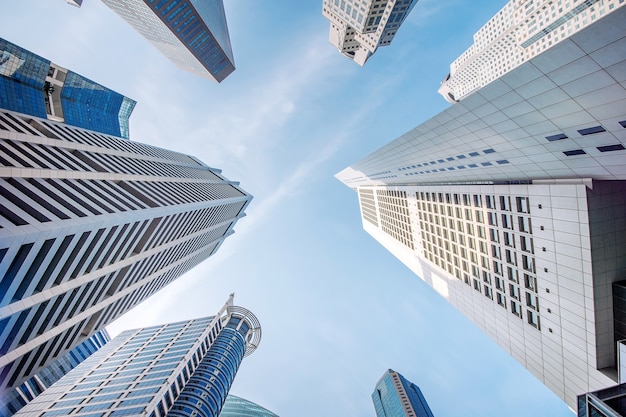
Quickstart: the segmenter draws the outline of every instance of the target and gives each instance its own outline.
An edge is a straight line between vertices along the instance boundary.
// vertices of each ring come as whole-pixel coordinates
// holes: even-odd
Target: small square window
[[[571,156],[585,154],[587,153],[585,151],[581,149],[577,149],[577,150],[566,151],[562,152],[567,156]]]
[[[483,150],[483,153],[486,154],[495,153],[495,150],[491,148],[489,149]]]

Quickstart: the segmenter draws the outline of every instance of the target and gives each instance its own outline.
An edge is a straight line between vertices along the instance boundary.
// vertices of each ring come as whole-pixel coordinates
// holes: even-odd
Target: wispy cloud
[[[447,9],[454,8],[458,1],[454,0],[446,1],[444,2],[436,0],[420,0],[415,6],[411,14],[407,17],[406,22],[419,26],[425,26],[430,19],[434,16],[444,12]]]

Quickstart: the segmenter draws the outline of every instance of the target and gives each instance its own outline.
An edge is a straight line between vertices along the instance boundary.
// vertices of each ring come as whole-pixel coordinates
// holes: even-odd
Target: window
[[[606,152],[622,150],[626,149],[622,144],[617,144],[615,145],[601,146],[596,148],[601,152]]]
[[[559,134],[552,135],[550,136],[546,136],[546,139],[549,141],[556,141],[566,139],[569,137],[562,133]]]
[[[585,154],[587,153],[581,149],[577,149],[577,150],[564,151],[563,153],[567,156],[571,156]]]
[[[590,128],[582,129],[578,130],[578,133],[584,136],[584,135],[588,135],[598,133],[607,131],[601,126],[595,126]]]
[[[527,320],[529,324],[537,328],[538,329],[540,329],[539,320],[539,316],[533,311],[528,310],[527,313]]]
[[[498,292],[497,294],[496,292],[497,303],[502,306],[506,308],[506,298],[503,294]]]
[[[511,301],[511,312],[516,315],[521,317],[521,312],[520,305],[516,302],[512,300]]]

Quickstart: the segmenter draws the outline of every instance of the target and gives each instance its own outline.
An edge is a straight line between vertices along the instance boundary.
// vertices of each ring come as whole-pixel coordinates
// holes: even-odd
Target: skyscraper
[[[397,372],[390,369],[380,378],[372,395],[372,401],[373,401],[377,417],[434,417],[427,403],[418,386],[409,381]]]
[[[220,413],[218,417],[278,417],[277,415],[262,407],[250,401],[233,395],[228,395]]]
[[[110,337],[107,331],[103,329],[92,336],[44,368],[35,375],[27,380],[8,394],[0,399],[0,416],[4,417],[11,416],[29,402],[81,363],[109,341]]]
[[[323,0],[323,14],[330,22],[329,42],[334,46],[345,56],[362,66],[379,47],[389,45],[402,23],[415,5],[418,0]]]
[[[511,0],[474,35],[474,43],[458,58],[450,66],[450,72],[443,81],[439,91],[446,100],[452,103],[458,101],[558,43],[588,26],[609,13],[624,5],[623,0],[593,0],[556,2],[551,0]]]
[[[223,0],[191,0],[184,2],[176,0],[101,0],[135,29],[164,55],[180,68],[200,76],[220,82],[235,70],[233,56],[224,8]]]
[[[122,95],[5,40],[0,38],[0,108],[6,109],[87,129],[128,139],[129,135],[129,118],[137,102]]]
[[[243,358],[255,351],[261,339],[261,329],[257,318],[247,309],[233,305],[232,294],[225,305],[215,316],[169,324],[125,331],[22,409],[16,416],[49,415],[118,416],[187,417],[191,416],[217,417],[220,411]]]
[[[208,166],[191,156],[5,110],[0,112],[0,306],[0,396],[8,388],[14,387],[136,305],[215,253],[233,230],[252,197],[220,174],[220,170]]]
[[[576,395],[613,385],[617,380],[616,341],[623,337],[623,309],[612,308],[620,303],[623,257],[621,249],[626,243],[626,79],[624,45],[626,41],[626,8],[622,7],[524,63],[338,174],[338,178],[358,193],[364,229],[485,332],[571,407],[576,407]]]

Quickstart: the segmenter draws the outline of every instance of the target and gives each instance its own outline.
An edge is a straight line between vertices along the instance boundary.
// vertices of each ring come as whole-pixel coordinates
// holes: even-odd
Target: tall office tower
[[[0,416],[5,417],[11,416],[20,409],[81,363],[109,341],[110,337],[107,331],[103,329],[92,336],[47,366],[9,393],[6,397],[0,398]]]
[[[169,324],[125,331],[22,409],[16,416],[51,415],[72,415],[109,417],[116,416],[187,417],[191,416],[210,417],[218,416],[242,360],[257,348],[261,337],[261,329],[257,318],[247,309],[233,305],[233,295],[215,316]]]
[[[175,0],[101,0],[134,28],[164,55],[180,68],[200,76],[220,82],[235,70],[233,56],[224,9],[223,0],[190,0],[186,2]],[[81,6],[71,1],[70,3]]]
[[[329,42],[334,46],[345,56],[362,66],[366,63],[370,56],[375,53],[378,47],[389,45],[405,18],[416,4],[418,0],[323,0],[323,16],[330,20]]]
[[[380,378],[372,395],[372,401],[373,401],[377,417],[433,417],[433,414],[418,386],[409,381],[397,372],[390,369]]]
[[[450,66],[450,72],[443,81],[439,92],[447,101],[452,103],[460,100],[560,42],[576,33],[624,5],[624,0],[575,0],[567,1],[539,0],[511,0],[474,35],[474,43],[458,58]]]
[[[0,108],[6,109],[79,127],[125,138],[129,137],[129,118],[137,102],[124,96],[5,40],[0,37]]]
[[[8,111],[0,111],[0,289],[0,393],[19,384],[124,313],[216,252],[230,234],[252,197],[212,168],[191,156]]]
[[[513,70],[336,175],[339,179],[358,193],[364,229],[458,309],[574,409],[577,395],[612,385],[616,382],[615,342],[623,337],[624,309],[612,309],[619,304],[620,292],[613,283],[623,279],[623,248],[626,243],[626,109],[626,8],[619,9]]]
[[[262,407],[252,402],[233,395],[228,395],[219,415],[219,417],[278,417],[277,415]]]

